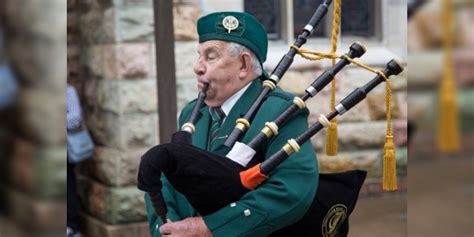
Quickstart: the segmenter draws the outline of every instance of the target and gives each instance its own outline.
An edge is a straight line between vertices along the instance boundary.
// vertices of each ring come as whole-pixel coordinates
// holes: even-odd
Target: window
[[[302,30],[308,22],[317,8],[324,0],[293,0],[293,36],[296,37],[300,34]],[[326,36],[326,31],[327,25],[324,20],[328,16],[330,12],[329,11],[321,22],[322,24],[318,25],[315,29],[313,33],[310,37],[322,37]]]
[[[281,25],[280,23],[281,17],[279,17],[281,14],[281,7],[280,0],[257,0],[259,1],[254,0],[252,1],[246,0],[244,3],[244,11],[249,13],[256,17],[264,26],[268,34],[268,38],[272,40],[281,39]]]
[[[353,0],[349,1],[345,1],[341,9],[342,12],[341,17],[341,36],[350,36],[375,37],[375,4],[374,0]]]
[[[301,31],[323,0],[261,0],[257,1],[253,0],[244,0],[244,10],[257,17],[264,25],[269,34],[269,40],[285,40],[292,42],[294,37],[301,33]],[[380,1],[370,0],[352,0],[348,1],[343,1],[341,9],[342,13],[341,18],[341,26],[340,33],[342,37],[347,38],[361,37],[375,39],[380,39],[380,19],[381,5]],[[332,21],[332,17],[334,2],[330,6],[327,14],[316,28],[311,37],[327,38],[331,37]],[[285,32],[291,32],[291,34],[285,36]]]

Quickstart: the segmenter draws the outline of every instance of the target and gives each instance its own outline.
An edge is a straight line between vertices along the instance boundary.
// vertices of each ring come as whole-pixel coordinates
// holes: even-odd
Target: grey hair
[[[241,53],[246,52],[247,52],[251,55],[252,63],[252,68],[254,73],[259,76],[262,74],[262,68],[259,60],[253,52],[246,47],[239,44],[233,42],[229,42],[227,49],[228,53],[233,57],[238,57]]]

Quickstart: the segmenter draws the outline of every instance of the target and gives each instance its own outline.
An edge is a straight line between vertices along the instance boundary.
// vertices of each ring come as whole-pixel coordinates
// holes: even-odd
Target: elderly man
[[[256,99],[262,89],[262,81],[266,79],[266,75],[262,68],[262,63],[266,60],[267,46],[267,35],[262,25],[252,15],[236,12],[220,12],[207,15],[198,20],[199,43],[198,52],[199,56],[194,68],[200,90],[205,82],[209,84],[205,105],[201,110],[201,115],[195,125],[197,130],[193,135],[193,145],[224,156],[230,149],[224,146],[224,142],[234,127],[236,119],[242,117]],[[310,142],[301,146],[301,150],[274,170],[269,179],[256,189],[246,194],[238,201],[228,205],[209,215],[201,216],[197,213],[182,194],[176,191],[164,177],[162,191],[168,211],[167,217],[170,221],[163,225],[155,214],[148,193],[145,197],[147,205],[149,226],[152,236],[266,236],[273,232],[297,221],[303,216],[314,198],[318,182],[318,164]],[[273,120],[292,103],[292,95],[277,87],[266,99],[251,122],[251,126],[241,141],[245,144],[260,131],[265,122]],[[308,112],[305,108],[292,116],[279,131],[279,135],[271,140],[257,151],[257,157],[267,158],[278,150],[291,138],[295,137],[308,128],[307,120]],[[186,122],[194,106],[194,100],[182,110],[179,121],[181,125]]]

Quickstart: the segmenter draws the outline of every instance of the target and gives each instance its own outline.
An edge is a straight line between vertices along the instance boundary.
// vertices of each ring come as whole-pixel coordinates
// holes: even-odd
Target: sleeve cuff
[[[267,215],[263,212],[259,210],[252,208],[248,207],[237,202],[234,202],[222,208],[216,212],[206,216],[202,216],[204,221],[214,236],[237,236],[243,233],[247,233],[248,232],[257,226],[265,219]],[[218,234],[220,233],[225,235]]]

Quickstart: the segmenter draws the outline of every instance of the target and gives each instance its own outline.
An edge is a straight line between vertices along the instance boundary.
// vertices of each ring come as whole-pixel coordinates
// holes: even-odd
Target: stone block
[[[13,152],[9,169],[9,177],[11,184],[23,192],[33,197],[45,199],[53,199],[64,198],[66,193],[66,147],[60,147],[42,146],[35,144],[30,141],[22,139],[16,139],[14,145],[15,147]]]
[[[35,1],[30,1],[24,2],[19,6],[8,6],[11,5],[19,5],[16,1],[3,1],[2,3],[2,9],[6,9],[5,13],[9,12],[13,15],[6,14],[13,22],[16,29],[20,29],[24,32],[28,32],[30,38],[32,34],[38,36],[38,35],[47,36],[44,38],[55,37],[60,37],[61,39],[65,39],[66,27],[66,2],[64,1],[45,0],[41,2]],[[38,14],[47,12],[49,14]],[[4,2],[6,2],[5,6],[3,6]]]
[[[89,86],[88,90],[96,90],[93,92],[88,92],[87,95],[89,102],[95,104],[102,110],[112,112],[118,115],[127,113],[148,113],[157,111],[157,102],[156,81],[153,79],[147,79],[145,80],[99,80],[92,82],[88,82]]]
[[[156,113],[151,114],[132,114],[123,116],[122,124],[120,124],[123,137],[124,147],[129,148],[151,147],[159,143],[158,138],[158,117]]]
[[[375,165],[377,165],[377,160],[381,159],[381,150],[358,150],[360,151],[340,152],[335,156],[328,156],[323,152],[318,154],[318,159],[320,167],[320,171],[324,173],[339,172],[356,169],[360,169],[368,171],[370,173],[374,173],[377,168]]]
[[[197,21],[201,13],[199,6],[196,2],[195,4],[174,4],[173,11],[173,20],[175,40],[180,41],[193,40],[197,40],[198,38],[197,30],[196,25],[197,25]]]
[[[313,98],[308,99],[306,102],[307,108],[311,111],[308,119],[310,125],[317,122],[320,115],[321,114],[327,115],[331,110],[330,105],[330,94],[322,93],[317,95]],[[338,116],[337,119],[338,122],[357,122],[368,121],[370,120],[369,113],[369,108],[367,102],[364,100],[355,106],[350,110],[341,116]],[[336,95],[336,106],[340,102],[340,98],[347,95],[342,95],[338,92]]]
[[[409,75],[408,86],[411,90],[415,88],[430,88],[437,87],[438,81],[442,78],[442,74],[443,52],[440,50],[436,50],[432,51],[416,52],[410,54],[410,57],[408,57],[408,64],[410,67]]]
[[[121,132],[121,121],[120,116],[110,112],[102,112],[98,109],[97,112],[89,115],[86,119],[86,123],[93,139],[94,143],[111,147],[119,148],[124,146],[123,139]]]
[[[13,189],[0,186],[6,197],[5,200],[7,204],[7,212],[11,218],[13,220],[25,228],[36,233],[39,231],[64,229],[66,225],[66,202],[63,200],[42,200],[35,198]]]
[[[344,122],[338,123],[338,151],[349,151],[361,149],[376,148],[382,149],[385,142],[386,130],[386,121],[378,121],[376,122]],[[393,120],[394,141],[396,146],[404,146],[407,142],[406,120]],[[311,141],[315,150],[322,153],[325,152],[326,136],[326,129],[324,129],[311,138]]]
[[[151,0],[110,0],[108,1],[112,1],[114,6],[127,7],[140,6],[151,7],[149,8],[153,7],[153,1]]]
[[[346,95],[348,94],[356,88],[362,86],[374,78],[377,75],[362,68],[356,67],[347,66],[337,74],[337,84],[339,84],[341,92]],[[385,85],[382,83],[374,89],[371,93],[381,92],[384,93],[385,89]],[[381,69],[380,67],[376,69]]]
[[[104,51],[106,61],[105,65],[105,74],[107,78],[147,78],[150,74],[151,64],[151,60],[150,49],[151,45],[147,43],[129,43],[125,44],[110,45],[109,48],[113,52],[107,52],[108,50]],[[108,58],[109,55],[112,58]]]
[[[424,7],[423,11],[419,11],[411,20],[415,24],[414,29],[419,32],[418,36],[419,44],[417,48],[422,49],[430,49],[437,48],[441,47],[442,43],[442,38],[443,30],[441,26],[442,20],[441,12],[439,8],[433,7]],[[432,6],[436,3],[433,1]]]
[[[66,117],[66,100],[57,98],[66,98],[65,83],[63,89],[60,91],[56,91],[52,89],[24,89],[19,92],[19,108],[22,114],[20,120],[20,132],[42,144],[51,145],[65,144],[66,136],[65,137]]]
[[[105,60],[103,51],[104,45],[90,45],[86,47],[83,47],[83,51],[82,64],[85,70],[85,73],[91,77],[99,77],[103,78],[104,76],[104,66]]]
[[[340,122],[362,122],[369,121],[370,119],[369,114],[370,116],[369,110],[369,106],[367,102],[368,101],[361,101],[360,103],[355,106],[350,110],[341,116],[338,116],[337,121]],[[337,102],[336,105],[338,104]]]
[[[177,41],[174,48],[175,54],[175,58],[176,74],[177,80],[188,78],[195,78],[194,70],[194,66],[198,58],[197,49],[198,45],[198,41],[188,42],[181,42]]]
[[[108,187],[91,179],[82,176],[78,176],[78,193],[84,208],[87,213],[109,224],[118,224],[145,221],[147,217],[144,198],[144,193],[138,190],[134,184],[134,186],[114,187]]]
[[[183,79],[179,78],[176,85],[177,87],[177,109],[178,113],[191,101],[197,98],[198,93],[197,86],[197,81],[195,78],[191,78]]]
[[[392,92],[405,92],[408,88],[407,89],[408,83],[408,73],[409,67],[406,65],[404,65],[404,71],[402,71],[399,75],[395,76],[391,76],[390,79],[392,88]],[[383,84],[378,87],[386,87]]]
[[[8,46],[6,49],[10,62],[15,69],[16,77],[19,81],[20,85],[28,85],[29,88],[44,88],[51,93],[58,93],[65,90],[65,84],[64,76],[67,75],[66,52],[67,51],[66,44],[59,44],[56,42],[65,42],[67,39],[45,34],[36,34],[43,39],[38,41],[36,37],[30,37],[35,33],[26,31],[20,32],[6,32],[9,36]],[[66,36],[65,29],[62,33]]]
[[[382,120],[386,119],[386,97],[385,93],[381,94],[374,93],[370,93],[369,95],[368,93],[366,100],[367,100],[369,115],[370,113],[370,119],[375,120]],[[393,119],[401,117],[400,114],[400,110],[398,102],[399,102],[397,93],[393,93],[395,94],[392,94],[391,107],[391,115]]]
[[[117,115],[109,112],[99,111],[90,115],[87,120],[87,124],[95,142],[98,144],[116,148],[124,149],[142,147],[149,147],[158,144],[158,125],[157,116],[155,113],[145,114],[137,113],[131,114]]]
[[[343,123],[339,124],[338,128],[339,142],[339,148],[341,151],[346,150],[366,148],[374,147],[375,148],[382,148],[385,141],[386,123],[385,121],[375,122],[371,122],[349,123]]]
[[[66,181],[67,171],[66,167],[67,155],[67,149],[66,144],[62,146],[39,146],[35,155],[35,164],[34,168],[35,174],[33,182],[35,196],[40,198],[49,199],[66,198],[67,185]]]
[[[284,76],[281,79],[279,85],[281,88],[298,96],[303,96],[307,87],[324,71],[320,70],[307,70],[301,71],[291,70],[286,72]]]
[[[81,216],[82,229],[87,236],[115,237],[128,237],[132,236],[137,237],[146,237],[150,236],[149,228],[147,222],[141,222],[125,224],[111,225],[103,222],[89,215],[83,213]]]
[[[138,168],[141,156],[146,152],[148,148],[136,149],[124,151],[120,150],[101,146],[96,146],[94,152],[93,159],[82,163],[78,166],[81,173],[93,178],[108,186],[124,186],[129,185],[131,186],[136,185]]]
[[[465,87],[470,86],[470,87],[474,86],[474,67],[471,65],[474,65],[474,52],[472,48],[460,48],[454,51],[454,57],[455,77],[459,87]]]
[[[377,76],[375,73],[368,71],[359,67],[348,66],[337,74],[337,80],[336,84],[339,89],[338,89],[344,96],[347,95],[355,89],[364,85],[373,79]],[[401,91],[405,91],[407,87],[407,69],[398,75],[390,77],[391,84],[392,88],[392,92]],[[384,82],[382,82],[369,93],[374,94],[381,93],[385,94],[386,88]],[[381,66],[375,65],[368,65],[382,71],[385,65]],[[324,89],[329,91],[330,87],[329,85]]]
[[[318,159],[320,167],[320,171],[324,173],[341,172],[349,170],[360,169],[368,172],[368,177],[382,177],[383,167],[383,149],[359,150],[340,152],[335,156],[329,156],[323,153],[318,153]],[[401,177],[406,176],[407,170],[407,147],[396,148],[397,170],[397,176]]]
[[[156,112],[158,104],[157,99],[157,87],[155,79],[145,79],[147,80],[121,81],[120,84],[119,91],[121,106],[123,110],[123,113],[134,113],[139,112],[143,113],[148,112]]]
[[[96,80],[87,82],[87,85],[91,90],[93,86],[95,90],[93,93],[86,93],[86,97],[89,104],[92,104],[97,107],[104,111],[112,112],[117,115],[121,115],[124,109],[121,105],[121,96],[119,92],[122,83],[118,81],[106,80]]]
[[[326,130],[324,129],[312,137],[311,138],[311,142],[315,151],[319,153],[323,153],[325,152],[326,136]]]
[[[407,121],[405,120],[400,119],[398,120],[392,120],[392,125],[394,138],[394,142],[396,146],[406,146],[408,141],[407,132]]]
[[[320,114],[324,114],[324,115],[328,114],[331,110],[330,105],[330,97],[328,94],[321,92],[321,93],[317,95],[313,98],[309,98],[306,102],[306,106],[307,108],[310,112],[308,119],[308,124],[312,124],[318,121],[318,118]]]
[[[474,36],[472,33],[471,25],[472,23],[472,7],[469,7],[465,8],[461,7],[456,9],[457,22],[459,26],[461,32],[459,37],[461,42],[463,46],[472,47],[474,44]]]
[[[81,38],[83,39],[85,44],[103,44],[116,42],[117,39],[116,32],[120,27],[116,25],[115,18],[117,17],[117,13],[114,8],[103,9],[99,7],[95,7],[87,6],[91,8],[87,11],[81,14],[79,19],[80,25]]]
[[[83,62],[88,72],[93,76],[108,79],[121,79],[148,78],[153,74],[151,69],[152,69],[151,45],[146,43],[122,43],[120,44],[101,44],[87,47],[85,61]]]
[[[150,42],[154,41],[154,21],[153,8],[146,6],[138,6],[134,6],[120,7],[115,8],[116,14],[116,30],[117,40],[120,42]]]

